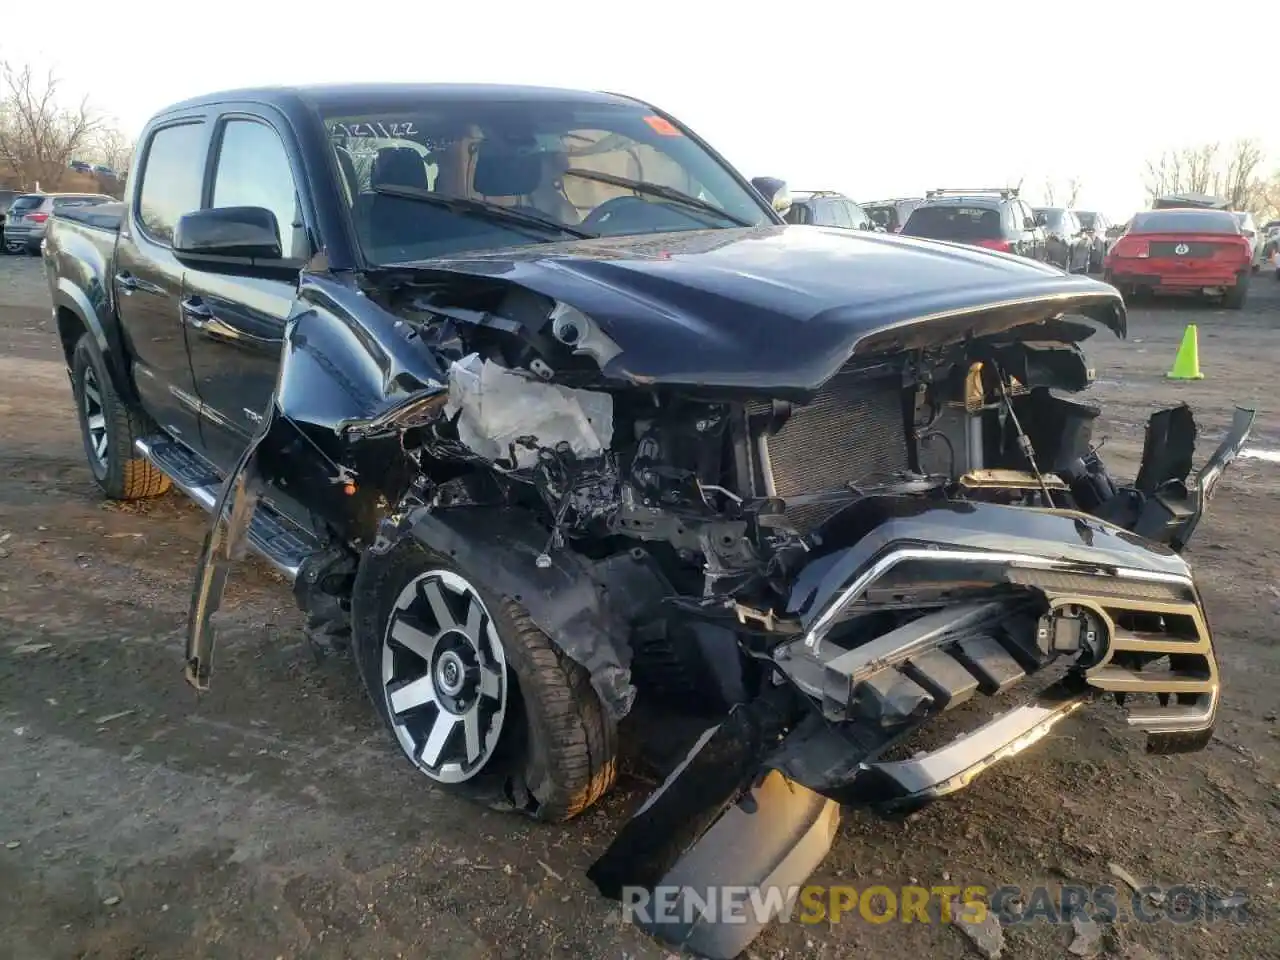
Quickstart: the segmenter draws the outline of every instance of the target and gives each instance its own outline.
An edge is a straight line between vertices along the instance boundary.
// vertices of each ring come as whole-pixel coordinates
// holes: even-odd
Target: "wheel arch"
[[[108,330],[87,295],[65,277],[59,277],[54,294],[54,318],[65,362],[70,371],[72,355],[79,340],[86,332],[91,335],[118,395],[129,402],[137,402],[137,393],[128,374],[118,330]]]
[[[381,536],[373,551],[384,552],[407,538],[436,553],[450,557],[492,595],[514,599],[527,613],[530,619],[564,654],[587,670],[594,689],[613,720],[628,714],[637,694],[630,673],[630,629],[635,613],[659,602],[667,592],[659,575],[641,553],[626,553],[601,561],[592,561],[564,548],[546,552],[548,534],[527,511],[509,508],[469,508],[432,512],[420,507],[406,517],[397,536]]]

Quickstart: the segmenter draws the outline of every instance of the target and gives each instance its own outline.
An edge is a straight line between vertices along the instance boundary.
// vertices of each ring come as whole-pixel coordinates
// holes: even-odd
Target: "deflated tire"
[[[486,803],[520,810],[543,820],[564,821],[587,809],[611,787],[616,773],[616,731],[592,688],[587,672],[560,652],[514,599],[491,595],[470,572],[410,541],[381,554],[364,555],[353,592],[353,638],[359,670],[376,708],[403,754],[420,773],[441,786]]]

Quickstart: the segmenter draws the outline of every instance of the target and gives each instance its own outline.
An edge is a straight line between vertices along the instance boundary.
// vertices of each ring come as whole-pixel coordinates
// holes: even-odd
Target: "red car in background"
[[[1227,309],[1241,309],[1246,301],[1252,261],[1252,248],[1230,211],[1186,208],[1149,210],[1137,213],[1103,260],[1104,279],[1128,295],[1140,292],[1169,293],[1196,293],[1208,296],[1221,296]]]

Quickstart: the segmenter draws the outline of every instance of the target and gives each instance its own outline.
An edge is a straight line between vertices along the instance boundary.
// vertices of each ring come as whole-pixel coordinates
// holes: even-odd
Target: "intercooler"
[[[895,370],[880,367],[873,371],[845,369],[832,378],[808,405],[795,405],[780,429],[769,433],[768,425],[777,415],[770,401],[753,401],[746,405],[749,432],[758,438],[754,445],[759,493],[788,498],[886,482],[909,467],[909,450],[905,428],[900,374]],[[814,504],[788,507],[787,516],[802,531],[814,528],[839,506]]]

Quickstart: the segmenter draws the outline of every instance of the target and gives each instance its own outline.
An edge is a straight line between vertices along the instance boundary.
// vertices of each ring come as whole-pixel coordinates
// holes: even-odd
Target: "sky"
[[[356,81],[429,81],[519,83],[606,90],[642,98],[681,118],[748,176],[780,176],[795,190],[834,189],[861,201],[922,194],[928,188],[1001,186],[1022,181],[1024,197],[1040,203],[1045,181],[1080,180],[1079,206],[1123,219],[1143,204],[1143,163],[1167,149],[1252,136],[1264,142],[1271,167],[1280,167],[1280,126],[1275,108],[1280,62],[1266,44],[1280,38],[1280,2],[1231,0],[1181,5],[1143,0],[1076,0],[1051,5],[973,0],[961,4],[923,1],[870,5],[798,0],[774,4],[692,0],[633,3],[469,0],[456,6],[399,0],[291,3],[233,0],[188,5],[148,0],[58,0],[52,29],[25,29],[0,38],[0,58],[56,69],[68,97],[84,95],[132,136],[160,106],[197,94],[252,85]]]

